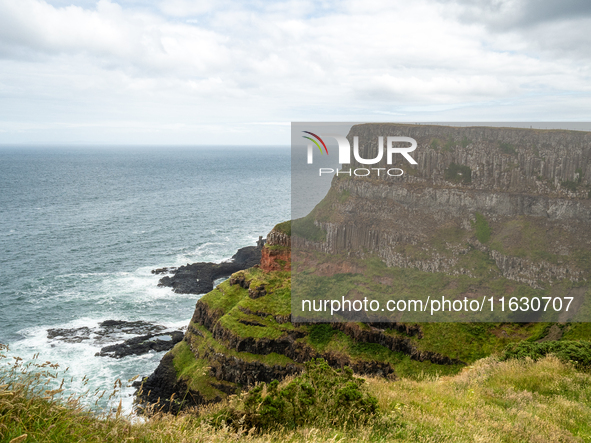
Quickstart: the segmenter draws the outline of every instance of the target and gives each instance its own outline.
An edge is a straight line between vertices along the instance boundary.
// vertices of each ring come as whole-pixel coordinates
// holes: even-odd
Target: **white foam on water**
[[[91,333],[90,338],[76,343],[71,343],[56,338],[48,339],[48,326],[36,326],[22,329],[19,333],[24,337],[10,345],[9,356],[19,356],[26,362],[31,360],[35,354],[39,354],[37,362],[41,363],[46,361],[59,364],[58,377],[52,384],[58,385],[64,377],[65,395],[106,390],[107,394],[99,401],[96,407],[101,411],[116,408],[121,400],[123,412],[132,413],[135,388],[129,386],[128,380],[137,375],[142,377],[150,375],[157,366],[165,352],[152,352],[138,356],[130,356],[119,359],[96,356],[102,347],[110,344],[119,343],[136,335],[130,334],[113,334],[107,342],[97,342]],[[65,323],[51,326],[52,329],[98,328],[100,323],[109,318],[103,317],[99,318],[84,317]],[[189,319],[172,322],[154,322],[164,326],[169,330],[177,330],[187,326]],[[116,379],[121,379],[122,388],[116,396],[107,402],[107,398],[112,392]],[[97,398],[90,396],[82,400],[89,406],[93,406]],[[88,380],[84,383],[85,375]]]
[[[100,323],[106,320],[143,321],[164,326],[167,331],[185,330],[193,313],[194,305],[201,295],[189,294],[176,294],[169,288],[156,286],[163,275],[152,274],[151,270],[163,267],[176,267],[200,261],[222,262],[227,249],[233,251],[224,259],[229,259],[236,251],[230,244],[230,239],[226,236],[224,241],[211,241],[176,255],[168,262],[138,268],[132,271],[67,273],[56,275],[53,281],[25,291],[29,301],[52,302],[71,309],[82,306],[81,317],[63,323],[30,327],[17,331],[23,338],[10,344],[11,354],[27,360],[39,352],[39,360],[59,363],[61,371],[68,368],[66,380],[67,393],[81,394],[86,391],[107,390],[107,394],[97,405],[103,409],[117,406],[120,400],[125,413],[133,412],[133,395],[135,388],[128,387],[127,380],[137,375],[144,377],[150,375],[158,365],[165,352],[153,352],[138,356],[128,356],[121,359],[95,356],[102,347],[129,339],[135,335],[121,333],[112,335],[107,339],[99,339],[91,332],[88,339],[75,343],[47,337],[48,329],[59,329],[98,328]],[[121,380],[123,386],[120,393],[109,402],[105,401],[117,379]],[[214,281],[214,287],[227,279],[220,278]],[[95,400],[90,397],[85,400],[90,406]],[[257,237],[249,236],[253,244]],[[82,381],[88,377],[86,384]]]

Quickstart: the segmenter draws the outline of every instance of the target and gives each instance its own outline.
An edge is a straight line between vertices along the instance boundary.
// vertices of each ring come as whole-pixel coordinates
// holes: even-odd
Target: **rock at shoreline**
[[[170,273],[172,276],[165,276],[160,279],[158,286],[171,287],[175,293],[186,294],[203,294],[213,290],[213,282],[217,279],[230,276],[234,272],[252,267],[260,263],[261,257],[261,248],[257,246],[252,246],[239,249],[230,261],[217,264],[208,262],[201,262],[190,264],[176,268],[162,268],[153,270],[152,273],[157,274]]]
[[[79,343],[86,340],[91,340],[95,343],[101,344],[111,342],[119,338],[122,334],[131,335],[144,335],[149,334],[156,335],[166,330],[166,326],[152,324],[152,323],[141,321],[107,320],[102,322],[96,327],[85,327],[65,329],[55,328],[47,330],[47,338],[51,340],[57,340],[69,343]]]
[[[94,345],[102,345],[121,340],[122,336],[129,335],[136,336],[119,343],[104,346],[96,356],[107,356],[115,358],[120,358],[130,355],[141,355],[152,351],[157,352],[170,350],[177,343],[182,340],[184,332],[178,330],[172,331],[164,326],[142,321],[105,320],[96,327],[85,327],[66,329],[55,328],[47,330],[47,338],[53,341],[62,341],[68,343],[79,343],[87,341]]]
[[[149,334],[129,339],[121,343],[104,347],[95,356],[106,356],[114,358],[120,358],[132,355],[141,355],[152,351],[156,352],[167,351],[173,348],[175,344],[182,340],[184,333],[181,331],[174,331],[161,334]]]

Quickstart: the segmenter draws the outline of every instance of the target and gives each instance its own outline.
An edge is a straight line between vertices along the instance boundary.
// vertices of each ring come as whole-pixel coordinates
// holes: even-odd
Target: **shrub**
[[[305,372],[282,386],[276,380],[268,384],[259,384],[225,408],[211,417],[211,423],[217,426],[226,425],[236,428],[254,428],[258,430],[267,430],[277,428],[293,429],[301,426],[330,427],[344,428],[350,425],[354,426],[368,422],[378,414],[377,398],[366,393],[363,388],[364,380],[354,377],[352,370],[347,367],[343,370],[334,370],[322,359],[314,359],[307,363]]]
[[[502,361],[510,359],[523,359],[527,357],[537,360],[547,355],[552,354],[561,360],[567,362],[574,362],[577,366],[587,368],[591,367],[591,342],[575,341],[563,340],[565,341],[551,341],[538,343],[534,343],[525,341],[508,345],[501,355],[500,360]]]
[[[578,185],[578,183],[574,181],[566,180],[568,181],[561,181],[561,186],[566,189],[573,192],[576,192]]]
[[[499,142],[499,147],[502,152],[506,154],[512,155],[516,155],[518,153],[517,152],[514,146],[510,143],[503,142]]]
[[[471,171],[470,167],[463,165],[459,165],[452,162],[449,167],[444,171],[444,178],[447,180],[458,183],[463,183],[467,184],[471,183]]]

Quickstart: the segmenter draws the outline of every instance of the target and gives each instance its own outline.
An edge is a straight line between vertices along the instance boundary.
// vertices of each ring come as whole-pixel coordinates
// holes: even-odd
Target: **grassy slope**
[[[177,416],[157,415],[140,424],[113,413],[107,417],[96,417],[83,407],[72,404],[65,406],[54,398],[43,399],[40,394],[31,395],[31,385],[0,386],[0,442],[6,443],[27,433],[26,442],[200,442],[246,441],[251,442],[350,441],[449,442],[570,442],[591,440],[591,374],[575,370],[569,363],[562,363],[554,357],[547,357],[536,362],[529,360],[499,362],[492,358],[483,359],[455,376],[445,377],[424,376],[419,380],[403,379],[394,383],[383,379],[367,379],[367,389],[378,398],[381,414],[373,423],[352,429],[323,427],[322,429],[304,428],[259,434],[213,427],[208,424],[208,416],[221,408],[222,404],[205,407],[198,416],[194,411]]]
[[[257,339],[276,339],[297,330],[307,335],[297,340],[307,344],[317,351],[322,353],[330,351],[348,355],[352,360],[377,361],[389,362],[394,368],[397,374],[412,377],[422,376],[424,374],[454,374],[462,368],[458,365],[442,365],[411,360],[409,356],[400,352],[394,352],[387,348],[378,344],[356,342],[342,332],[334,330],[328,325],[294,325],[290,323],[278,324],[274,317],[278,315],[284,316],[291,312],[290,287],[290,274],[285,272],[274,272],[266,274],[255,268],[244,272],[247,279],[253,278],[257,285],[266,284],[268,294],[260,298],[252,299],[248,296],[248,291],[236,285],[230,286],[228,281],[221,284],[212,292],[200,299],[213,310],[221,310],[224,314],[219,320],[221,325],[240,337],[251,337]],[[279,354],[256,355],[229,350],[222,344],[212,338],[211,333],[201,326],[192,325],[202,333],[203,337],[193,336],[190,339],[194,348],[202,350],[208,348],[249,361],[257,360],[269,365],[294,363],[288,358]],[[244,307],[259,315],[253,315],[243,312]],[[262,326],[255,326],[241,322],[256,322]],[[268,313],[266,318],[260,313]],[[177,373],[182,374],[182,367]]]
[[[426,375],[449,375],[457,373],[463,368],[459,365],[441,365],[413,360],[406,354],[392,351],[378,344],[356,342],[348,336],[325,325],[305,326],[277,322],[274,316],[287,316],[291,311],[291,275],[286,272],[265,273],[259,269],[254,268],[243,272],[247,279],[252,279],[255,286],[266,285],[268,295],[251,300],[246,289],[225,282],[201,299],[209,307],[222,313],[220,324],[238,336],[259,339],[277,339],[296,330],[305,333],[305,337],[298,339],[320,352],[333,352],[345,354],[354,360],[375,360],[390,363],[398,376],[417,380]],[[500,297],[507,294],[514,296],[545,296],[551,290],[554,297],[578,284],[566,281],[556,282],[553,288],[533,289],[528,285],[503,278],[500,271],[487,254],[472,248],[461,259],[457,266],[469,269],[472,276],[424,272],[414,269],[387,268],[378,258],[363,259],[358,265],[363,271],[356,274],[336,274],[331,277],[316,277],[314,268],[300,275],[305,279],[298,283],[309,284],[324,293],[345,293],[353,289],[361,294],[375,290],[382,291],[385,285],[398,296],[411,299],[434,293],[441,294],[449,298],[459,298],[468,293]],[[550,263],[569,263],[591,275],[591,269],[584,251],[575,250],[571,257],[548,252],[557,238],[565,238],[565,231],[547,231],[544,225],[523,217],[493,224],[479,213],[469,230],[444,226],[434,233],[430,243],[432,250],[444,255],[454,248],[463,247],[477,238],[488,247],[502,253],[535,261],[544,260]],[[547,335],[550,323],[422,323],[423,338],[411,337],[391,329],[385,333],[410,339],[419,350],[434,352],[470,363],[500,351],[509,343],[525,340],[534,341]],[[275,354],[266,356],[234,352],[215,340],[205,328],[200,328],[204,338],[196,337],[192,343],[198,350],[208,348],[249,361],[257,360],[269,365],[293,363],[288,357]],[[564,339],[589,340],[591,328],[585,324],[574,323],[561,326],[564,333]],[[318,207],[319,212],[329,211],[332,199],[340,203],[350,198],[348,194],[339,195],[335,194]],[[424,251],[407,246],[401,252],[410,257],[420,258]],[[315,259],[319,264],[323,260],[338,261],[338,256],[326,257],[319,253]],[[283,229],[291,230],[286,223]]]
[[[201,299],[212,309],[221,312],[220,324],[238,336],[259,339],[275,339],[296,331],[307,334],[298,340],[309,345],[320,353],[331,352],[346,354],[353,360],[389,362],[398,376],[416,379],[429,375],[451,375],[461,370],[462,365],[443,365],[413,360],[403,352],[395,352],[378,344],[357,342],[342,332],[333,329],[328,325],[294,325],[290,323],[277,323],[275,316],[284,316],[290,313],[290,274],[285,272],[266,273],[254,268],[243,272],[247,279],[253,279],[256,285],[266,285],[268,294],[256,299],[250,299],[247,290],[237,285],[230,286],[228,281],[221,284],[213,291]],[[520,324],[483,323],[479,324],[455,323],[438,324],[422,324],[424,338],[410,337],[394,330],[387,330],[387,334],[399,336],[412,340],[419,349],[437,352],[469,363],[503,349],[508,343],[528,339],[532,340],[541,338],[548,327],[546,323]],[[193,335],[189,337],[191,344],[201,355],[209,349],[247,361],[259,361],[268,365],[294,364],[287,356],[277,354],[259,355],[233,351],[214,339],[206,328],[193,324],[194,328],[200,331],[202,336]],[[419,281],[414,274],[420,271],[402,270],[407,276],[396,281],[402,285]],[[182,365],[202,368],[188,357]],[[190,373],[181,366],[176,369],[179,376],[186,376]],[[201,381],[194,379],[188,382],[198,386]],[[574,328],[573,333],[584,334]],[[197,377],[199,373],[193,373],[191,377]],[[423,273],[428,277],[434,274]]]

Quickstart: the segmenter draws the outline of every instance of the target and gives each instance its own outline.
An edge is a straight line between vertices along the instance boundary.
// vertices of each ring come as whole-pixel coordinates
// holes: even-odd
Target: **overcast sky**
[[[412,0],[309,1],[143,0],[0,0],[0,143],[267,144],[289,144],[289,121],[591,121],[591,0]]]

